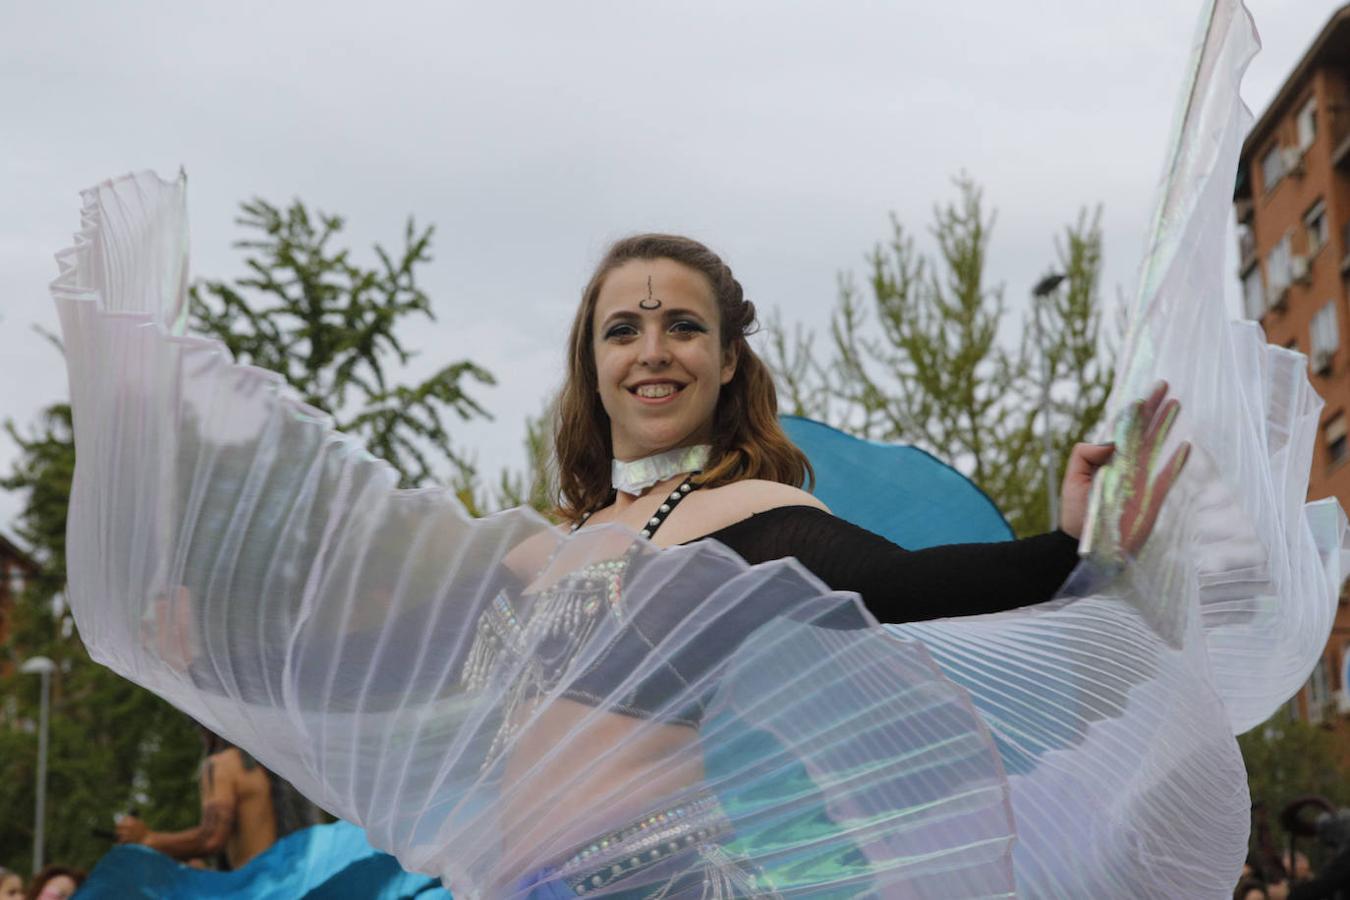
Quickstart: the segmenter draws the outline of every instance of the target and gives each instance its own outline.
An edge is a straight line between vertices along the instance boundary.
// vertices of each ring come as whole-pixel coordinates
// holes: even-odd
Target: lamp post
[[[49,700],[50,694],[50,676],[56,665],[51,659],[39,656],[28,659],[21,665],[20,670],[22,674],[39,674],[41,678],[38,766],[34,833],[33,872],[38,872],[42,868],[44,852],[46,784],[47,775]]]
[[[1053,449],[1051,411],[1049,358],[1046,349],[1045,336],[1041,319],[1041,307],[1044,300],[1052,295],[1066,276],[1062,273],[1051,272],[1043,277],[1033,288],[1033,318],[1041,360],[1041,407],[1044,421],[1043,430],[1043,448],[1049,521],[1051,531],[1058,527],[1058,499],[1055,484],[1055,465]]]

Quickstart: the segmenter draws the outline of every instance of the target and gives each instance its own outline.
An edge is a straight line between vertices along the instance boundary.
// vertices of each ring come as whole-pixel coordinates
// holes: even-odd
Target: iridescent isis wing
[[[1149,241],[1108,412],[1118,436],[1131,433],[1134,402],[1163,380],[1184,408],[1168,443],[1156,449],[1157,464],[1182,440],[1196,449],[1179,494],[1187,513],[1164,522],[1155,542],[1187,543],[1193,557],[1175,565],[1196,579],[1196,589],[1175,597],[1140,598],[1142,612],[1159,623],[1159,631],[1175,630],[1187,605],[1197,602],[1217,686],[1235,733],[1264,721],[1305,682],[1327,639],[1341,577],[1345,519],[1334,499],[1307,504],[1308,477],[1322,402],[1307,379],[1307,361],[1301,354],[1268,344],[1256,323],[1231,321],[1225,305],[1225,226],[1232,213],[1233,174],[1252,118],[1237,94],[1241,76],[1258,45],[1250,18],[1238,1],[1211,2],[1201,29],[1161,185]],[[1120,527],[1130,503],[1140,501],[1129,474],[1139,462],[1127,451],[1096,482],[1086,546],[1098,559],[1120,561]]]
[[[399,491],[393,473],[266,371],[235,364],[219,344],[181,334],[186,264],[184,184],[137,174],[85,192],[82,229],[53,287],[66,338],[78,455],[69,524],[69,600],[92,657],[169,700],[267,765],[413,870],[441,876],[457,897],[507,897],[555,889],[597,895],[647,888],[668,897],[701,896],[705,890],[837,896],[873,893],[936,898],[1010,895],[1012,828],[1005,779],[990,734],[963,691],[940,673],[922,646],[878,630],[854,597],[832,594],[790,560],[752,568],[717,544],[660,551],[621,529],[593,529],[568,539],[527,509],[473,520],[447,491]]]
[[[1234,734],[1266,719],[1303,683],[1326,642],[1343,570],[1344,516],[1335,501],[1304,503],[1319,404],[1300,354],[1266,345],[1256,325],[1229,322],[1224,306],[1224,241],[1238,151],[1250,119],[1237,94],[1240,76],[1257,45],[1249,17],[1236,0],[1206,4],[1168,164],[1108,413],[1118,455],[1096,482],[1085,559],[1058,601],[1041,607],[972,620],[951,620],[896,627],[893,632],[923,642],[949,677],[966,688],[994,735],[1007,770],[1018,840],[1013,856],[1019,892],[1026,896],[1227,896],[1246,852],[1249,800]],[[1135,559],[1123,551],[1151,480],[1135,477],[1143,465],[1156,477],[1184,440],[1194,448],[1150,539]],[[1182,407],[1165,441],[1150,447],[1138,402],[1164,380]]]

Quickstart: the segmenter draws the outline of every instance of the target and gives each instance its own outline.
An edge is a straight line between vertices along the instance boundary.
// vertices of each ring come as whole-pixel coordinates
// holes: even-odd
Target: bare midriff
[[[621,714],[605,712],[576,701],[561,699],[551,702],[521,734],[506,767],[503,782],[503,872],[516,879],[532,868],[554,860],[603,832],[630,823],[646,813],[674,805],[703,783],[704,769],[697,729],[687,725],[665,724]],[[567,747],[565,754],[556,752],[560,745]],[[571,734],[580,727],[585,735]]]

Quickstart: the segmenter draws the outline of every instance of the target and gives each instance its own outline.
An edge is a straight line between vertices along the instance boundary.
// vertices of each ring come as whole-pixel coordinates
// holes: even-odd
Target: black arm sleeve
[[[1077,564],[1077,540],[1060,530],[1016,541],[941,546],[910,552],[886,539],[812,506],[787,506],[760,513],[705,536],[723,543],[752,564],[793,556],[832,589],[857,592],[869,610],[882,623],[899,623],[1003,611],[1051,600]]]

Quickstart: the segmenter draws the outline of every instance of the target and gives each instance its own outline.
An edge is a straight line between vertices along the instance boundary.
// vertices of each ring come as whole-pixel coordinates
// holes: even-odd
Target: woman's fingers
[[[1150,453],[1165,442],[1175,422],[1181,406],[1177,400],[1171,399],[1161,406],[1161,411],[1156,414],[1144,437],[1144,444],[1146,451]]]
[[[1134,496],[1121,520],[1121,546],[1129,556],[1135,555],[1143,546],[1152,531],[1163,504],[1173,485],[1183,469],[1190,453],[1191,445],[1186,441],[1173,454],[1166,465],[1148,489]]]
[[[1108,463],[1115,454],[1115,444],[1102,444],[1078,443],[1070,454],[1066,475],[1066,481],[1078,479],[1091,479],[1097,470]]]
[[[1155,384],[1148,397],[1143,402],[1145,422],[1151,421],[1162,403],[1168,392],[1168,384],[1165,380],[1161,380]]]

